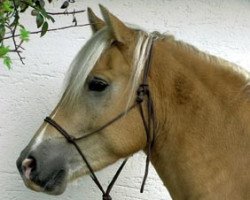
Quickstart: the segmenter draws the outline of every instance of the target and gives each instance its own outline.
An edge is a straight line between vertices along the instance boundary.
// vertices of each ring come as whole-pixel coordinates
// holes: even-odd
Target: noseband
[[[125,111],[121,113],[111,120],[102,126],[95,130],[89,133],[77,138],[71,135],[64,129],[55,121],[51,117],[46,117],[44,121],[50,124],[64,136],[66,140],[74,146],[82,158],[88,168],[90,172],[90,175],[93,180],[102,193],[103,195],[103,200],[112,200],[110,193],[111,190],[118,177],[120,174],[128,159],[127,157],[118,169],[108,186],[106,192],[103,188],[95,174],[93,169],[78,145],[76,142],[83,139],[93,135],[104,129],[115,122],[123,117],[130,111],[134,108],[138,107],[142,120],[145,130],[147,140],[146,153],[147,154],[145,172],[140,191],[142,193],[144,190],[145,183],[148,175],[149,164],[151,157],[151,149],[154,141],[155,129],[155,117],[152,98],[150,92],[147,80],[151,63],[152,51],[154,37],[150,37],[148,43],[146,51],[147,55],[146,61],[145,63],[143,76],[142,83],[137,90],[137,96],[134,104]],[[143,109],[142,102],[146,99],[147,101],[147,117],[146,117]]]

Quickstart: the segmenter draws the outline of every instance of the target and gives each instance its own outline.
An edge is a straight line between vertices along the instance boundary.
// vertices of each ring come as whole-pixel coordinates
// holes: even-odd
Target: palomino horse
[[[249,74],[228,62],[213,56],[201,52],[191,45],[175,40],[173,36],[149,33],[139,29],[130,28],[101,6],[104,21],[95,16],[89,8],[88,13],[94,34],[80,51],[72,63],[66,89],[62,98],[46,122],[44,122],[31,141],[21,154],[17,161],[17,165],[26,186],[36,191],[40,191],[52,194],[61,194],[65,190],[67,183],[90,172],[89,168],[73,145],[67,142],[61,134],[62,130],[52,124],[52,120],[69,132],[72,137],[81,137],[105,125],[121,113],[125,113],[118,120],[101,129],[97,133],[76,142],[94,171],[100,170],[121,158],[126,158],[140,150],[147,152],[148,143],[147,138],[139,109],[129,109],[135,102],[137,89],[142,82],[147,59],[151,59],[149,73],[147,77],[148,85],[154,109],[155,125],[149,133],[153,141],[150,160],[170,193],[173,199],[194,199],[219,200],[223,199],[244,200],[250,199],[250,95]],[[141,107],[146,113],[148,100],[143,102]],[[148,47],[152,40],[152,54],[148,53]],[[150,114],[145,114],[144,120],[149,118]]]

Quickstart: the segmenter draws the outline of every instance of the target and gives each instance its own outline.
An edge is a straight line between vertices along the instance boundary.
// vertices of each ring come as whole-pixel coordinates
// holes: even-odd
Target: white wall
[[[48,115],[57,102],[60,95],[64,76],[71,61],[74,56],[90,35],[90,27],[85,27],[49,33],[42,40],[37,36],[32,36],[30,42],[25,45],[25,66],[21,65],[16,57],[12,68],[9,72],[0,65],[0,194],[0,199],[7,200],[27,200],[31,199],[44,200],[55,200],[60,198],[65,200],[100,199],[100,194],[88,176],[78,182],[79,184],[68,187],[67,191],[60,197],[50,197],[44,194],[35,193],[25,188],[15,166],[16,158],[42,122],[44,117]],[[151,31],[155,30],[166,31],[185,41],[189,42],[206,51],[225,58],[250,70],[250,0],[192,0],[188,1],[180,0],[157,0],[153,1],[141,0],[120,1],[116,0],[80,1],[71,7],[79,9],[89,6],[99,13],[98,3],[102,3],[123,20],[132,23],[137,24]],[[153,199],[160,200],[171,199],[153,169],[151,167],[145,193],[140,195],[139,190],[144,168],[144,158],[141,154],[137,154],[130,160],[117,184],[112,192],[114,199],[139,200]],[[101,181],[107,183],[118,165],[114,165],[97,173]],[[55,27],[71,23],[71,18],[63,17],[56,22]],[[27,17],[24,23],[34,30],[34,20]],[[88,22],[85,14],[78,17],[80,23]],[[55,8],[59,8],[59,4],[54,4]]]

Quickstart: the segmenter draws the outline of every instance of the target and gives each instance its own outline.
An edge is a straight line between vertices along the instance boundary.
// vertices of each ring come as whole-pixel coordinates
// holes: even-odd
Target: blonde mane
[[[109,30],[106,26],[104,28],[95,33],[81,49],[73,60],[70,66],[66,80],[66,89],[62,99],[62,104],[68,107],[72,108],[80,98],[84,85],[89,74],[104,51],[109,48],[112,42],[112,38]],[[130,89],[131,93],[128,103],[128,105],[140,81],[141,74],[144,68],[145,62],[148,55],[147,49],[152,40],[153,36],[155,39],[160,33],[152,33],[148,34],[147,32],[137,29],[138,33],[138,37],[136,45],[134,52],[133,61],[133,69],[131,78],[132,86]]]
[[[104,26],[104,28],[95,33],[80,50],[76,56],[71,63],[66,81],[66,88],[62,102],[65,105],[72,108],[80,98],[81,92],[82,91],[87,78],[89,74],[104,51],[109,48],[112,42],[112,37],[110,32],[108,28]],[[153,39],[166,39],[175,43],[178,47],[186,49],[190,54],[195,54],[211,63],[217,64],[221,67],[231,70],[242,76],[244,78],[249,82],[250,78],[250,74],[246,71],[240,67],[221,58],[214,56],[208,54],[201,51],[195,47],[182,41],[175,40],[174,36],[167,34],[161,34],[158,32],[147,33],[147,32],[137,27],[135,30],[138,31],[138,37],[136,45],[134,52],[133,61],[133,68],[132,75],[130,81],[132,82],[132,86],[133,87],[129,88],[131,92],[128,101],[128,105],[129,105],[141,79],[140,79],[142,72],[144,68],[145,62],[148,55],[147,49]]]
[[[103,52],[105,50],[110,46],[111,42],[111,38],[107,28],[104,28],[94,34],[80,50],[76,56],[73,60],[71,64],[68,72],[68,76],[66,78],[66,89],[64,95],[63,94],[62,104],[71,106],[72,107],[79,98],[85,82],[86,82],[87,77],[93,68],[95,64]]]

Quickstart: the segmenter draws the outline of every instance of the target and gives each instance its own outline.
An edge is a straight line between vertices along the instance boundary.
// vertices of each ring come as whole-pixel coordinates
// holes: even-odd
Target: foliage
[[[20,23],[20,18],[22,17],[22,13],[26,12],[31,9],[31,16],[33,17],[37,27],[39,30],[34,33],[39,33],[41,37],[45,35],[49,29],[49,23],[52,22],[54,23],[55,21],[52,15],[67,14],[73,14],[73,21],[76,26],[75,19],[75,11],[71,13],[66,12],[56,13],[51,13],[46,11],[45,6],[46,3],[51,3],[53,0],[47,0],[46,2],[43,0],[0,0],[0,57],[3,61],[4,66],[10,69],[12,62],[10,57],[10,53],[15,52],[19,57],[20,61],[24,64],[23,60],[24,58],[20,55],[23,49],[22,44],[29,41],[30,32],[25,26]],[[74,3],[74,0],[67,0],[62,4],[61,9],[67,9],[70,3]],[[7,39],[12,39],[13,44],[13,48],[5,44]],[[77,13],[84,12],[85,10],[77,11]]]

